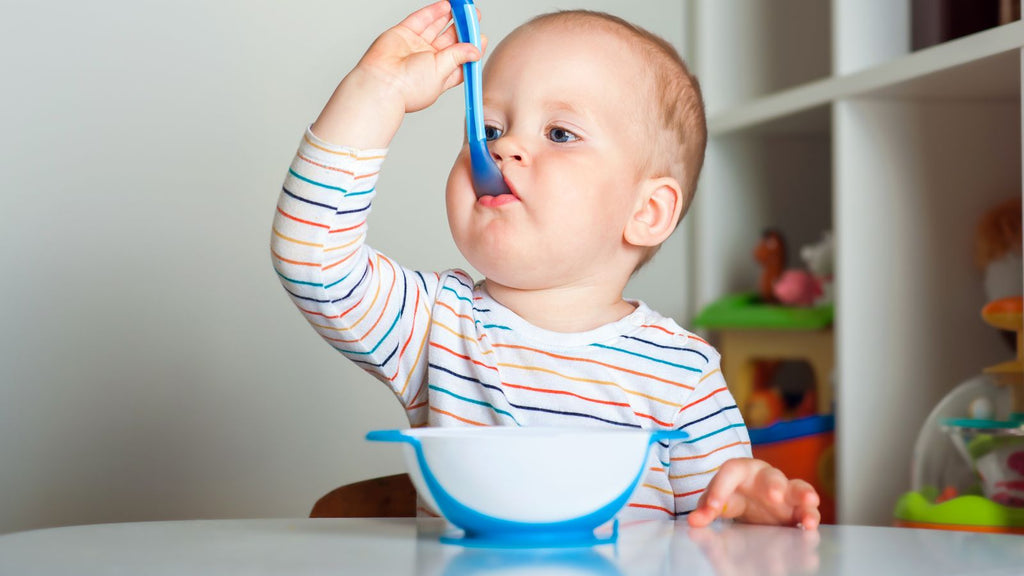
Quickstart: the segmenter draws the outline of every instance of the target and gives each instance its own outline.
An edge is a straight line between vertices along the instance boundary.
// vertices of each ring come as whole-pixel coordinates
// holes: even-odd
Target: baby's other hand
[[[801,525],[806,529],[816,529],[820,522],[819,497],[814,488],[804,480],[789,479],[780,471],[764,461],[744,458],[726,461],[712,479],[698,501],[697,508],[687,516],[689,524],[694,527],[706,526],[719,517],[736,519],[748,523],[793,526]]]
[[[471,44],[459,43],[454,26],[448,26],[451,20],[451,6],[447,0],[440,0],[413,13],[397,25],[383,33],[370,47],[357,65],[356,70],[367,73],[381,82],[388,92],[399,96],[404,104],[406,113],[423,109],[434,103],[443,92],[462,82],[462,64],[480,59],[483,53]],[[486,45],[486,39],[482,38],[481,44]]]

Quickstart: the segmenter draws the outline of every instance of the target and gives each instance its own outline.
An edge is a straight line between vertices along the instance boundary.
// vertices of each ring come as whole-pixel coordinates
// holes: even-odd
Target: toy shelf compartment
[[[1000,335],[982,322],[979,313],[985,299],[982,278],[973,261],[974,230],[981,215],[1001,200],[1021,194],[1021,51],[1024,46],[1024,23],[1014,22],[911,53],[909,35],[909,0],[834,0],[830,2],[784,2],[779,11],[807,9],[802,18],[783,23],[764,0],[697,1],[696,31],[696,70],[704,84],[709,113],[709,145],[705,171],[693,210],[694,314],[727,295],[754,290],[759,271],[751,253],[764,227],[779,226],[787,237],[790,267],[802,265],[794,251],[819,239],[822,230],[832,229],[836,244],[835,353],[837,490],[840,522],[888,525],[895,500],[907,489],[913,440],[932,406],[952,387],[1008,354]],[[773,71],[782,57],[793,57],[797,70],[757,79],[737,79],[761,65]],[[769,41],[787,35],[804,38],[801,53],[788,52],[787,43],[757,54]],[[745,28],[759,28],[753,39],[723,48],[730,36]],[[754,22],[734,22],[742,16]]]

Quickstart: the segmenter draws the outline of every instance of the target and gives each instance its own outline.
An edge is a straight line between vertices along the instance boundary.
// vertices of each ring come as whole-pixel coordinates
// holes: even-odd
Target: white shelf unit
[[[754,289],[759,271],[751,253],[764,227],[778,227],[787,235],[791,265],[798,266],[797,249],[833,229],[836,240],[836,460],[838,518],[841,523],[888,525],[898,496],[909,489],[913,443],[930,409],[954,386],[985,367],[1013,355],[998,333],[981,322],[979,311],[985,299],[981,276],[972,259],[976,222],[989,207],[1022,191],[1021,71],[1024,23],[1012,23],[911,53],[910,0],[689,0],[690,59],[702,83],[708,108],[710,137],[705,171],[693,212],[694,311],[727,293]]]

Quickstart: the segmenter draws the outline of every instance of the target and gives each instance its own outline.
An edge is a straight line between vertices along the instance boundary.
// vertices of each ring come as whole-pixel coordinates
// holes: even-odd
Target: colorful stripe
[[[572,362],[595,364],[609,369],[652,380],[689,390],[693,390],[693,386],[659,377],[652,374],[637,371],[623,366],[592,358],[568,356],[540,350],[529,346],[509,344],[494,344],[495,347],[527,351],[557,359]]]

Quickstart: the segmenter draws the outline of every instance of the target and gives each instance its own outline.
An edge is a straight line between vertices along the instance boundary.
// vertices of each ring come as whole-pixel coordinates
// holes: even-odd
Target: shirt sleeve
[[[431,295],[435,293],[439,276],[407,270],[365,244],[368,217],[380,168],[387,150],[359,150],[323,142],[307,129],[280,193],[271,236],[271,252],[274,268],[287,294],[316,332],[331,346],[390,387],[408,410],[419,394],[426,367],[423,351],[428,333]]]
[[[751,451],[749,435],[735,401],[728,389],[720,368],[720,355],[714,351],[698,383],[677,415],[676,428],[686,431],[689,435],[687,439],[673,444],[670,449],[669,481],[672,487],[677,515],[687,513],[695,509],[700,496],[723,463],[730,459],[751,457]]]

